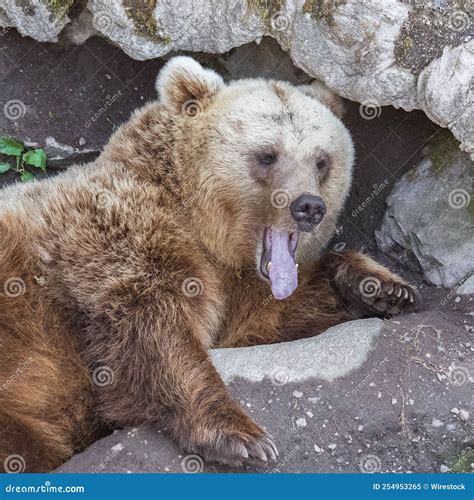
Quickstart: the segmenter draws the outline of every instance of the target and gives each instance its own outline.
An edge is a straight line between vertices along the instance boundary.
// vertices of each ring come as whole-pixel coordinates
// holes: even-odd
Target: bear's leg
[[[112,425],[122,427],[146,423],[155,424],[174,438],[182,448],[191,453],[197,453],[207,460],[238,465],[248,457],[265,460],[277,458],[277,451],[271,439],[232,399],[219,375],[210,361],[197,326],[178,305],[179,299],[162,297],[159,310],[153,305],[155,317],[150,316],[151,311],[136,310],[117,319],[117,327],[111,330],[111,324],[96,324],[94,330],[88,333],[95,338],[94,344],[85,354],[99,381],[96,393],[99,414]],[[161,310],[168,311],[167,315],[162,315]],[[100,370],[103,375],[101,384]]]
[[[421,303],[420,295],[416,289],[400,277],[368,256],[356,251],[346,251],[339,253],[331,252],[323,257],[319,264],[321,271],[326,271],[333,285],[353,316],[360,317],[380,316],[384,317],[401,313],[415,311]]]

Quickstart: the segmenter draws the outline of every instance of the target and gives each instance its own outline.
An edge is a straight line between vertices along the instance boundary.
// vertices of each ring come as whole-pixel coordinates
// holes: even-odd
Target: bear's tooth
[[[272,261],[268,262],[266,268],[267,272],[269,272],[272,264],[271,262]]]

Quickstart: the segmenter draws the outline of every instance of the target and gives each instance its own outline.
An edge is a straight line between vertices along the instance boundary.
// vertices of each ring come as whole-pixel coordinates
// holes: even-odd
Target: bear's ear
[[[345,107],[342,99],[337,95],[330,91],[325,84],[318,80],[314,80],[311,84],[298,86],[298,89],[307,95],[314,98],[330,109],[337,117],[342,118],[345,112]]]
[[[214,96],[215,96],[224,85],[222,77],[215,72],[211,70],[203,68],[199,63],[190,57],[183,56],[179,56],[171,59],[158,74],[156,85],[160,101],[166,105],[171,107],[175,112],[180,113],[189,102],[193,103],[199,106],[204,106]]]

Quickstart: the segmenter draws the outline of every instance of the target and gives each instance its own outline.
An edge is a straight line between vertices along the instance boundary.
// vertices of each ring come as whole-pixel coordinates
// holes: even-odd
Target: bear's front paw
[[[223,438],[216,443],[201,448],[201,454],[206,461],[215,462],[236,466],[241,466],[244,460],[251,459],[266,462],[269,460],[276,460],[278,453],[276,446],[270,437],[266,436],[259,438],[253,437],[245,438],[234,436],[229,436]]]
[[[404,312],[412,312],[417,310],[421,304],[421,298],[418,291],[412,286],[397,276],[393,275],[389,277],[388,276],[371,276],[361,277],[353,282],[352,292],[363,304],[364,308],[378,315],[395,315]]]
[[[273,441],[258,425],[245,415],[236,413],[235,418],[227,418],[221,422],[215,422],[215,428],[203,430],[203,435],[199,441],[201,442],[191,448],[200,455],[207,461],[221,463],[236,466],[241,466],[244,460],[256,460],[266,462],[269,460],[276,460],[278,456],[278,451]],[[204,435],[207,442],[203,442]]]

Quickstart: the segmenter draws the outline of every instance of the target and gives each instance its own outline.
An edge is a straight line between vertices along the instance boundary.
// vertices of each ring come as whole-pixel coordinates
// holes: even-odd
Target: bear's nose
[[[291,203],[290,208],[291,213],[294,219],[298,224],[302,231],[310,231],[312,227],[321,222],[322,219],[326,212],[326,207],[322,197],[304,194],[300,196]]]

